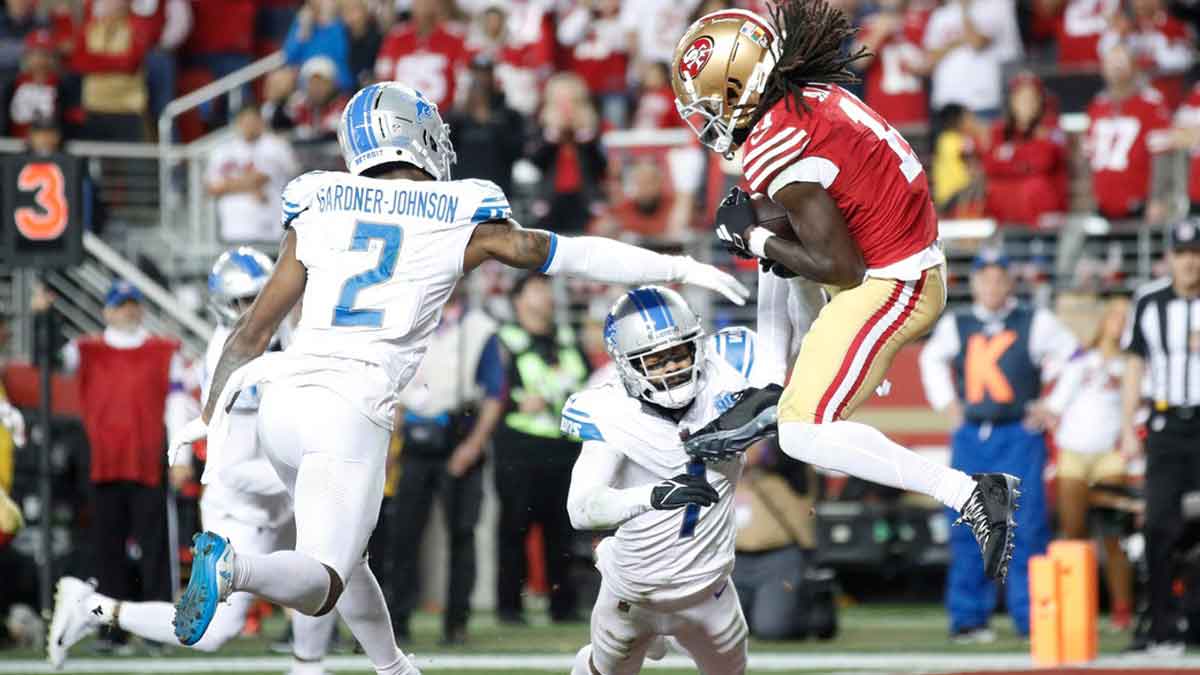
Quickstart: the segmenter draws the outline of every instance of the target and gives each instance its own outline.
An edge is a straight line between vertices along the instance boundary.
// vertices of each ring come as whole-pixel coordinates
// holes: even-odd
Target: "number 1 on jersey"
[[[839,102],[839,107],[851,120],[868,128],[879,140],[884,141],[900,160],[900,170],[910,184],[923,170],[919,159],[896,129],[889,125],[862,105],[854,98],[847,94],[842,97]]]
[[[685,507],[683,522],[679,537],[682,538],[691,538],[694,534],[695,528],[698,522],[700,513],[700,506],[696,504],[689,504]],[[687,466],[687,471],[689,475],[696,476],[704,476],[706,473],[706,467],[703,461],[696,459],[692,459]]]
[[[396,224],[356,222],[349,251],[368,251],[372,239],[382,241],[382,247],[376,266],[347,279],[340,292],[338,302],[334,309],[333,326],[381,327],[384,311],[380,309],[354,309],[359,290],[387,281],[394,272],[403,238],[403,230]]]

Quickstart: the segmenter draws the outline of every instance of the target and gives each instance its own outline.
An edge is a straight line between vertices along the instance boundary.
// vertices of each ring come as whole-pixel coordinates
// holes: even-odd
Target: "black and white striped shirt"
[[[1157,407],[1200,406],[1200,298],[1187,299],[1178,296],[1172,286],[1171,279],[1167,278],[1147,284],[1138,290],[1133,299],[1130,318],[1127,323],[1122,341],[1123,349],[1144,359],[1146,366],[1145,392]]]

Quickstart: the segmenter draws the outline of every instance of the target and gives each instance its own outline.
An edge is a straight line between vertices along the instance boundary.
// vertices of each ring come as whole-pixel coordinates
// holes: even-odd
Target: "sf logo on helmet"
[[[711,57],[714,47],[714,40],[708,36],[700,36],[694,40],[684,53],[681,59],[679,68],[681,74],[693,79],[697,77]]]

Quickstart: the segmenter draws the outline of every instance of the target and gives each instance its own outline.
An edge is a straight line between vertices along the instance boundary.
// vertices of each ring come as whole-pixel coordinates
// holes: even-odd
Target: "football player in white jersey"
[[[250,390],[238,398],[231,412],[226,462],[219,476],[207,485],[199,502],[203,526],[237,542],[240,550],[263,554],[293,545],[292,506],[286,489],[261,451],[256,436],[257,392]],[[175,610],[170,602],[124,602],[98,594],[91,583],[65,576],[58,583],[47,648],[51,666],[62,668],[69,648],[107,623],[149,640],[166,644],[175,639],[170,623]],[[202,394],[207,392],[223,346],[240,314],[248,307],[268,279],[274,265],[268,256],[250,247],[240,247],[221,254],[208,277],[209,306],[218,323],[207,347],[202,375]],[[322,663],[336,619],[333,613],[318,618],[293,613],[294,662],[289,675],[319,675],[324,672]],[[237,592],[216,613],[211,626],[202,639],[190,647],[211,653],[241,633],[254,596]],[[190,451],[174,462],[173,473],[190,474],[191,467]],[[274,344],[278,349],[286,346],[289,326],[282,324]]]
[[[582,451],[573,471],[567,506],[574,527],[586,530],[616,529],[616,534],[603,540],[595,552],[603,580],[591,619],[591,643],[578,652],[571,675],[622,675],[640,672],[647,651],[660,646],[659,636],[670,636],[692,657],[702,674],[737,675],[745,672],[748,629],[730,575],[735,565],[733,495],[745,459],[740,455],[706,465],[688,458],[680,433],[706,425],[731,406],[748,387],[754,352],[754,332],[736,327],[706,338],[699,319],[677,292],[649,285],[628,292],[613,307],[605,323],[605,344],[616,365],[619,378],[575,394],[563,407],[562,430],[583,440]]]
[[[206,532],[196,535],[191,579],[177,606],[174,630],[182,643],[193,644],[204,636],[218,603],[234,591],[247,591],[315,617],[337,608],[380,675],[418,672],[397,648],[384,598],[363,554],[377,519],[384,485],[384,467],[397,393],[405,387],[420,363],[445,302],[460,277],[489,259],[514,267],[620,284],[691,282],[721,292],[740,304],[749,292],[729,275],[686,257],[663,256],[602,237],[566,237],[524,228],[513,221],[505,194],[489,181],[449,179],[455,154],[436,105],[412,88],[394,82],[367,86],[348,102],[339,126],[339,140],[349,172],[313,172],[293,180],[283,191],[285,233],[274,273],[224,345],[204,412],[181,438],[209,435],[208,474],[221,470],[228,424],[227,410],[241,389],[262,386],[257,430],[270,460],[295,502],[297,549],[263,555],[238,551],[221,535]],[[302,313],[291,345],[284,352],[262,355],[279,323],[302,297]]]

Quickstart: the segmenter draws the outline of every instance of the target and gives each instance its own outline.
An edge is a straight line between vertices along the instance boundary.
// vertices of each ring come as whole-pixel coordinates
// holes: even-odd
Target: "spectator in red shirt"
[[[465,42],[468,52],[473,56],[483,56],[495,63],[495,75],[510,107],[526,116],[535,115],[540,102],[539,94],[545,81],[553,71],[556,47],[554,31],[548,12],[537,0],[516,0],[505,2],[498,0],[485,0],[483,8],[472,22]]]
[[[1188,196],[1190,204],[1190,216],[1200,215],[1200,84],[1196,84],[1175,115],[1175,129],[1173,147],[1187,152],[1189,156],[1188,171]]]
[[[992,140],[983,157],[986,194],[985,214],[1003,223],[1036,225],[1043,214],[1066,211],[1067,205],[1067,159],[1062,134],[1055,127],[1054,117],[1047,104],[1047,96],[1041,81],[1031,73],[1025,72],[1014,76],[1009,83],[1005,117],[994,124],[991,131]]]
[[[1110,27],[1114,19],[1121,10],[1122,0],[1045,0],[1038,4],[1039,10],[1051,16],[1059,66],[1066,70],[1094,71],[1099,69],[1099,53],[1098,44],[1101,37]]]
[[[1099,212],[1106,217],[1116,219],[1145,217],[1152,222],[1160,220],[1163,214],[1161,203],[1150,203],[1152,180],[1154,176],[1154,154],[1166,149],[1162,132],[1170,123],[1170,112],[1158,91],[1141,83],[1130,50],[1118,43],[1103,53],[1102,73],[1107,87],[1095,97],[1088,108],[1089,126],[1086,139],[1086,149],[1090,159],[1093,193]]]
[[[582,231],[603,203],[602,185],[606,170],[606,160],[599,143],[600,121],[582,78],[572,73],[559,73],[547,82],[540,122],[540,137],[535,140],[529,156],[542,173],[543,188],[541,197],[535,201],[533,208],[542,228],[557,232],[576,233]]]
[[[254,55],[256,0],[192,0],[194,27],[183,48],[191,65],[197,65],[207,68],[213,77],[217,78],[247,65]]]
[[[59,66],[52,36],[48,30],[40,29],[29,32],[25,39],[25,52],[22,62],[22,70],[14,82],[5,90],[8,103],[8,135],[22,138],[26,136],[31,122],[38,118],[55,118],[60,116],[62,102]]]
[[[77,30],[71,65],[73,70],[82,74],[82,102],[85,118],[81,136],[92,140],[139,141],[145,137],[148,94],[142,67],[145,56],[158,40],[161,25],[135,19],[126,0],[96,0],[91,6],[91,13]]]
[[[558,40],[567,51],[565,69],[579,74],[587,84],[589,91],[598,99],[603,119],[613,127],[624,127],[628,114],[628,102],[626,94],[626,74],[628,69],[630,37],[619,18],[621,8],[619,0],[584,0],[560,18],[557,33]]]
[[[675,217],[675,198],[668,188],[662,165],[653,158],[640,158],[632,164],[625,182],[628,186],[627,197],[606,210],[591,223],[589,231],[603,236],[632,238],[636,240],[648,240],[660,243],[679,243],[687,236],[686,221]]]
[[[1130,0],[1130,15],[1116,14],[1110,27],[1100,39],[1098,47],[1102,55],[1118,43],[1124,43],[1130,50],[1139,69],[1152,75],[1154,85],[1164,96],[1168,106],[1174,107],[1182,100],[1185,89],[1184,75],[1195,61],[1195,34],[1189,25],[1169,15],[1162,0]]]
[[[410,20],[395,26],[385,36],[376,61],[375,73],[377,80],[391,80],[403,82],[421,92],[428,98],[436,102],[440,110],[448,111],[455,101],[458,81],[469,59],[462,33],[459,28],[447,20],[445,5],[442,0],[413,0]]]
[[[145,327],[142,291],[123,280],[114,281],[106,297],[104,309],[105,328],[101,334],[84,336],[70,342],[61,352],[64,371],[77,373],[84,427],[89,442],[93,552],[101,593],[123,599],[170,600],[172,584],[168,574],[165,493],[162,486],[167,430],[177,431],[195,414],[196,404],[187,391],[189,376],[176,339],[151,334]],[[57,316],[50,306],[51,297],[40,290],[31,303],[39,329],[58,335]],[[129,540],[135,541],[140,549],[140,593],[134,594],[126,564]]]
[[[671,87],[668,65],[660,62],[647,62],[642,65],[636,106],[632,124],[632,128],[681,128],[685,126],[676,108],[674,92]]]
[[[867,17],[855,47],[866,47],[872,55],[855,63],[855,67],[863,71],[865,90],[865,102],[893,125],[899,127],[925,125],[929,123],[928,99],[925,87],[926,57],[921,47],[925,25],[930,13],[923,8],[913,7],[905,0],[885,0],[879,4],[879,11]]]
[[[294,92],[285,105],[276,109],[270,125],[272,129],[291,129],[293,140],[310,142],[335,140],[340,118],[349,99],[347,94],[339,93],[336,83],[337,67],[329,57],[317,56],[306,61],[300,71],[301,91]]]

